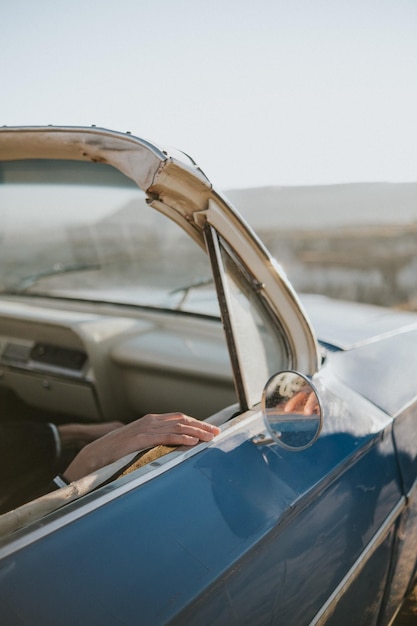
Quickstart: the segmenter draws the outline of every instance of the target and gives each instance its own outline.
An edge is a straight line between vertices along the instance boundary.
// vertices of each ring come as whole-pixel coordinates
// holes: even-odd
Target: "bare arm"
[[[169,413],[167,414],[149,414],[131,423],[116,429],[88,444],[80,451],[65,471],[64,476],[68,481],[72,482],[133,452],[138,451],[162,444],[171,445],[194,445],[200,441],[209,441],[221,431],[218,427],[195,419],[180,413]]]
[[[123,423],[118,421],[109,422],[96,424],[84,424],[74,423],[59,425],[58,430],[63,448],[72,448],[80,451],[84,446],[114,430],[123,426]]]

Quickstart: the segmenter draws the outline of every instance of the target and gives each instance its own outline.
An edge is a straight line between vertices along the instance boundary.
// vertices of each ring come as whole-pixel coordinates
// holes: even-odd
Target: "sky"
[[[220,190],[276,185],[314,185],[353,182],[417,182],[417,0],[70,0],[3,0],[1,14],[0,125],[95,125],[141,136],[167,148],[175,147],[191,155]]]

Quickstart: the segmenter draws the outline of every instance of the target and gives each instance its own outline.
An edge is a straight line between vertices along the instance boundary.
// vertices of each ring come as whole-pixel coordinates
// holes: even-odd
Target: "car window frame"
[[[256,355],[256,359],[262,359],[258,367],[264,370],[264,380],[252,381],[244,346],[248,339],[246,331],[242,336],[241,322],[233,304],[230,281],[223,257],[224,253],[231,259],[239,275],[239,282],[234,283],[239,291],[244,283],[256,297],[257,313],[260,314],[265,326],[271,329],[269,337],[279,344],[279,350],[281,357],[281,364],[277,364],[276,371],[290,361],[290,350],[285,333],[261,296],[262,288],[250,274],[242,262],[234,254],[222,237],[213,226],[207,223],[204,229],[204,233],[208,255],[211,263],[227,345],[229,352],[237,397],[242,411],[250,410],[261,401],[262,391],[267,380],[275,372],[275,368],[270,368],[263,344]],[[249,330],[253,342],[259,344],[259,331],[253,318],[253,325],[244,324],[245,331]]]

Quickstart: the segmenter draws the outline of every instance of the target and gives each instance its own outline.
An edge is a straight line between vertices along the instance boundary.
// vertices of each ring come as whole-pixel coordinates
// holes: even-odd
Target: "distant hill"
[[[244,217],[254,228],[261,230],[273,227],[282,230],[324,230],[359,225],[384,225],[417,223],[417,182],[413,183],[357,183],[328,185],[283,187],[273,186],[233,190],[229,190],[224,193]]]
[[[223,192],[259,235],[270,251],[280,262],[297,291],[324,294],[337,298],[413,308],[417,308],[417,183],[357,183],[320,186],[286,187],[273,186],[233,190]],[[160,241],[148,236],[147,228],[141,220],[141,214],[145,208],[145,198],[141,197],[127,203],[117,211],[98,220],[95,226],[106,246],[100,252],[100,259],[112,253],[114,241],[122,241],[126,254],[147,242],[155,251],[158,245],[164,245],[169,231],[178,232],[178,227],[168,220],[162,220],[162,226],[158,226]],[[80,225],[68,232],[68,237],[74,240],[79,260],[83,261],[81,240],[92,236],[94,229]],[[96,243],[94,236],[91,242],[86,240],[83,245],[88,252]],[[147,219],[152,222],[156,216],[156,212],[146,210]],[[140,223],[141,229],[134,229]]]
[[[252,226],[259,232],[269,231],[271,227],[275,231],[306,231],[329,230],[347,227],[417,224],[417,182],[415,183],[360,183],[308,186],[273,186],[228,190],[223,193]],[[97,223],[109,224],[124,221],[135,221],[146,202],[144,197],[128,203],[116,212],[101,218]]]

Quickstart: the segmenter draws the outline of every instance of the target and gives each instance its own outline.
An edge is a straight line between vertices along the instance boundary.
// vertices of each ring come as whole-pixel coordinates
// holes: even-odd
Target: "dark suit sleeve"
[[[9,422],[0,424],[0,482],[21,477],[36,471],[49,470],[53,471],[56,465],[58,454],[57,443],[53,428],[50,424],[27,422]]]
[[[5,513],[57,487],[50,483],[57,471],[60,449],[60,439],[55,427],[50,424],[44,423],[18,421],[0,423],[0,514]]]

